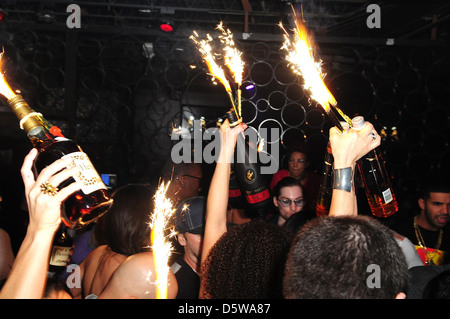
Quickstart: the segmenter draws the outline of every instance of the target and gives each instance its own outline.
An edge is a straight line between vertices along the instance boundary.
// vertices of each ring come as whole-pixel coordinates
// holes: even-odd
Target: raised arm
[[[46,194],[40,190],[40,185],[47,181],[53,185],[58,185],[66,179],[75,175],[74,169],[66,169],[69,164],[68,160],[58,160],[41,171],[40,175],[35,179],[32,170],[32,165],[37,153],[37,149],[32,149],[29,154],[25,157],[21,172],[25,188],[25,192],[28,206],[30,220],[26,235],[19,250],[9,276],[0,293],[0,298],[16,299],[19,298],[27,299],[34,298],[42,298],[47,278],[47,272],[50,253],[53,237],[61,222],[60,213],[61,202],[74,192],[80,189],[80,183],[73,183],[62,189],[54,195]]]
[[[337,128],[333,127],[330,130],[330,140],[334,161],[334,183],[331,203],[330,207],[329,216],[341,216],[350,215],[355,216],[358,214],[354,184],[354,177],[356,166],[356,162],[363,156],[380,145],[381,139],[370,122],[366,122],[365,127],[358,131],[352,128],[347,133],[341,133]]]
[[[210,250],[215,243],[227,230],[227,220],[228,194],[231,162],[236,144],[237,136],[243,132],[246,128],[246,124],[240,124],[233,128],[230,128],[228,120],[225,120],[220,129],[221,145],[218,160],[211,182],[208,195],[207,202],[205,222],[205,227],[202,250],[201,259],[202,264],[208,255]]]

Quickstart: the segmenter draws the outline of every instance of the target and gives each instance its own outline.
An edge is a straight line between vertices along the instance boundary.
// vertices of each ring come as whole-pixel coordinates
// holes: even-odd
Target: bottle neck
[[[62,136],[60,129],[50,123],[39,113],[30,108],[26,101],[19,95],[17,95],[7,101],[8,103],[20,122],[20,128],[27,132],[27,135],[34,147],[39,148],[44,144],[50,143],[54,141],[56,136]]]

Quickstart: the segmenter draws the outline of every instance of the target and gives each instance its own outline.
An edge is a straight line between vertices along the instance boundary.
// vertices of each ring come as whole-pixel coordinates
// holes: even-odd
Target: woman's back
[[[86,296],[90,294],[100,295],[101,294],[111,278],[114,272],[127,257],[123,255],[114,252],[106,245],[101,245],[89,254],[87,258],[82,262],[81,266],[83,270],[83,280],[82,284],[83,290],[83,295]]]
[[[153,205],[152,198],[153,194],[152,189],[149,185],[143,184],[128,184],[117,189],[113,196],[114,203],[100,222],[105,224],[105,231],[106,245],[99,246],[87,256],[80,265],[80,273],[82,280],[82,288],[78,288],[72,289],[72,293],[75,298],[81,297],[81,292],[85,296],[92,294],[98,295],[102,293],[112,276],[114,272],[127,257],[142,252],[149,251],[150,239],[150,230],[149,226],[150,216],[153,210]]]

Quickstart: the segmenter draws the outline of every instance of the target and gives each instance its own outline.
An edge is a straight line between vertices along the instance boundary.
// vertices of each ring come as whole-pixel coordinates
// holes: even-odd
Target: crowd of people
[[[354,180],[357,160],[381,144],[381,139],[370,122],[359,131],[351,129],[344,134],[334,127],[330,129],[329,137],[334,159],[334,183],[328,216],[316,216],[314,209],[319,184],[317,176],[308,171],[308,159],[305,150],[297,148],[288,153],[288,168],[275,173],[269,186],[272,198],[270,210],[266,217],[246,218],[245,213],[230,207],[228,193],[232,158],[238,137],[246,128],[245,123],[232,128],[226,120],[220,128],[221,140],[219,155],[207,190],[205,190],[204,173],[200,164],[169,164],[160,175],[171,182],[166,194],[176,208],[171,221],[176,232],[168,279],[167,298],[186,299],[325,299],[381,298],[441,299],[450,297],[450,232],[448,225],[450,214],[450,182],[435,179],[424,184],[417,198],[418,214],[403,214],[407,218],[389,226],[376,217],[359,215]],[[38,152],[33,148],[25,158],[21,169],[30,219],[26,235],[17,254],[12,253],[7,233],[0,230],[0,272],[2,283],[0,298],[57,298],[110,299],[123,298],[156,299],[156,273],[150,241],[149,215],[154,209],[153,196],[156,185],[130,184],[121,186],[111,194],[114,200],[110,210],[75,242],[72,261],[79,265],[69,273],[48,275],[48,265],[53,237],[60,224],[60,204],[71,194],[81,188],[77,181],[52,194],[43,193],[39,187],[44,181],[56,186],[77,173],[65,159],[57,160],[35,177],[31,166]],[[73,274],[81,279],[79,285],[73,285]]]

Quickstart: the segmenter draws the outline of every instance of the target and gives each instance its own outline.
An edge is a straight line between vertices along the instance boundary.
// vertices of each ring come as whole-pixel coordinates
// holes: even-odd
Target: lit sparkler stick
[[[196,31],[194,31],[190,38],[196,45],[204,60],[208,67],[209,71],[213,77],[218,79],[224,86],[232,105],[237,117],[239,118],[239,114],[235,104],[233,96],[231,87],[227,79],[223,70],[216,62],[215,57],[212,51],[212,48],[210,42],[214,39],[207,33],[207,39],[198,40],[198,35]]]
[[[233,35],[229,29],[225,30],[221,21],[217,28],[223,34],[219,37],[220,41],[226,46],[222,49],[225,53],[225,63],[230,70],[233,75],[237,88],[237,98],[239,117],[243,116],[242,115],[241,111],[241,86],[243,78],[244,64],[241,58],[242,53],[235,47],[235,43],[233,37]]]
[[[304,80],[304,88],[310,92],[310,97],[321,105],[337,127],[342,131],[344,131],[340,122],[332,110],[337,111],[345,120],[351,126],[351,119],[342,112],[337,106],[337,102],[334,97],[328,89],[323,81],[324,75],[321,68],[321,61],[316,62],[313,55],[312,45],[312,41],[304,24],[298,18],[293,9],[295,26],[294,35],[294,41],[291,42],[288,33],[281,23],[279,25],[285,33],[284,38],[285,40],[281,49],[288,51],[286,58],[289,61],[294,72],[302,76]]]
[[[9,100],[14,97],[16,96],[16,95],[10,87],[4,77],[4,74],[2,70],[1,72],[1,68],[4,52],[3,50],[0,54],[0,94],[1,94],[7,98]]]
[[[170,183],[169,181],[166,186],[163,182],[160,184],[154,196],[154,210],[150,224],[151,230],[151,242],[156,274],[156,291],[157,289],[156,298],[159,299],[167,299],[168,282],[169,270],[168,261],[173,248],[169,240],[167,242],[166,232],[168,228],[169,221],[175,210],[172,206],[172,203],[170,199],[165,197],[166,192]],[[176,234],[172,231],[169,236],[173,236]]]

